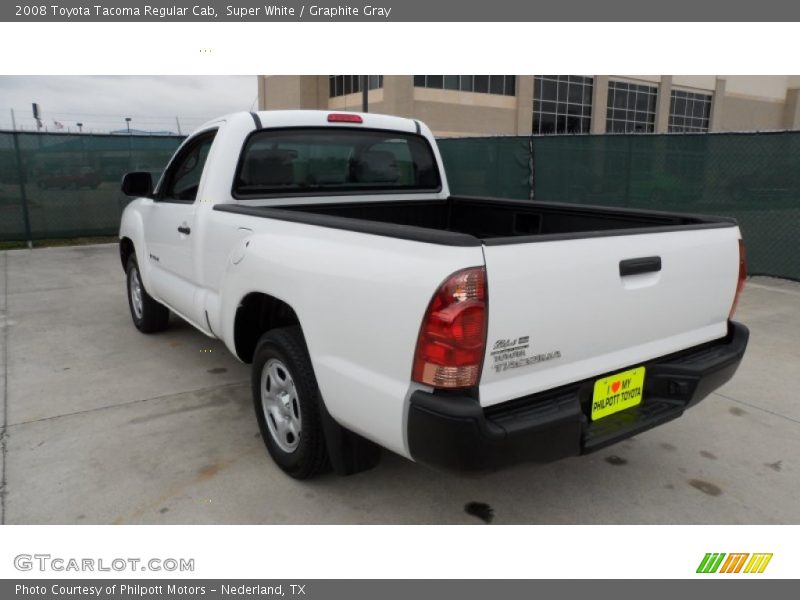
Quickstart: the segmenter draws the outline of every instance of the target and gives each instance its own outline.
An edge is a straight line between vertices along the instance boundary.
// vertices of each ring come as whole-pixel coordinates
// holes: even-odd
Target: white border
[[[87,577],[308,579],[315,578],[459,578],[712,578],[798,578],[800,557],[797,540],[800,528],[796,526],[364,526],[7,526],[1,530],[0,577],[77,578]],[[103,558],[107,564],[114,558],[195,558],[196,570],[192,573],[24,573],[13,569],[15,555],[22,553],[44,553],[65,558]],[[767,552],[775,554],[764,573],[756,575],[695,574],[705,552]]]
[[[351,72],[406,74],[413,72],[526,73],[541,72],[715,74],[798,74],[796,39],[800,38],[800,24],[791,23],[383,23],[4,23],[0,24],[0,74],[309,74]]]

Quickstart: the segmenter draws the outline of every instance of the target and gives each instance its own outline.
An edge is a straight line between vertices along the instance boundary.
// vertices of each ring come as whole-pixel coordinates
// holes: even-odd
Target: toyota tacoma
[[[122,192],[134,198],[122,213],[120,248],[133,324],[145,334],[163,331],[172,312],[208,336],[220,339],[238,359],[251,365],[254,409],[268,453],[289,476],[306,479],[330,467],[343,475],[374,467],[383,448],[432,467],[461,471],[482,471],[526,461],[541,462],[595,451],[676,418],[732,377],[745,351],[749,330],[731,319],[747,273],[738,223],[729,218],[615,208],[451,195],[432,131],[418,120],[383,115],[320,111],[237,112],[206,124],[183,142],[156,185],[147,171],[126,174]]]

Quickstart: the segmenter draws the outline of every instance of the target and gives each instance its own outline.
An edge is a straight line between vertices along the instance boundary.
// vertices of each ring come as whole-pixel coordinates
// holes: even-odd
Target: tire
[[[169,310],[151,297],[144,288],[135,255],[132,253],[128,260],[126,274],[128,302],[133,322],[138,330],[148,334],[162,331],[167,328],[169,319]]]
[[[260,338],[253,356],[251,384],[255,411],[262,438],[272,459],[282,470],[295,479],[310,479],[328,470],[329,463],[322,423],[321,406],[322,400],[302,333],[298,325],[269,331]]]

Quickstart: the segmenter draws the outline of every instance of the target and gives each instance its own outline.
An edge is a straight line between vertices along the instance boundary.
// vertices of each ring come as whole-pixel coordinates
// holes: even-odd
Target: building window
[[[672,90],[671,95],[668,132],[709,132],[709,127],[712,96],[707,94],[687,92],[679,90]]]
[[[329,97],[336,97],[354,93],[359,93],[362,91],[361,84],[361,75],[331,75],[329,78]],[[383,75],[368,75],[368,86],[370,90],[375,89],[383,88]]]
[[[610,81],[608,86],[607,133],[653,133],[655,128],[655,117],[658,88],[656,86],[636,84],[618,81]]]
[[[589,133],[591,125],[593,82],[593,77],[567,75],[536,75],[534,79],[533,134],[574,134]]]
[[[418,87],[493,94],[500,95],[514,96],[516,92],[516,76],[510,75],[414,75],[414,86]]]

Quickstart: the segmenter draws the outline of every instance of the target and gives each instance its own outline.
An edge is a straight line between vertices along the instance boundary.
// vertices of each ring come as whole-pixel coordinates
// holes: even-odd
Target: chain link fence
[[[0,132],[0,241],[17,241],[90,236],[115,235],[118,231],[121,214],[128,201],[119,191],[122,174],[131,171],[150,171],[156,179],[183,138],[175,136],[106,135],[11,132]]]
[[[729,216],[738,219],[747,247],[750,274],[764,274],[800,280],[800,132],[733,134],[524,136],[441,139],[439,145],[452,192],[458,195],[495,196],[543,201],[616,206]],[[120,178],[127,171],[150,171],[156,179],[183,138],[178,136],[107,135],[10,132],[0,132],[0,242],[116,234],[127,199],[119,191]]]
[[[452,193],[464,195],[501,195],[512,198],[529,198],[542,201],[615,206],[735,217],[738,221],[746,244],[749,272],[800,280],[800,132],[714,134],[529,136],[491,139],[475,138],[441,140],[440,146]],[[520,155],[524,147],[530,150],[528,157]],[[504,161],[503,167],[493,164],[494,160]],[[518,185],[523,181],[530,181],[530,186]]]

